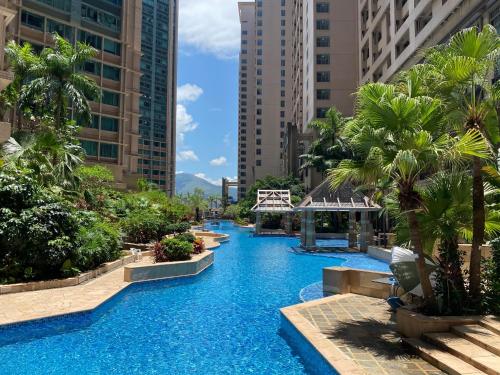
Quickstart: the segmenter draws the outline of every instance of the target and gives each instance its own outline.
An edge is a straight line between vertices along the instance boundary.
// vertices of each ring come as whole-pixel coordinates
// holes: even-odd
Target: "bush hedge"
[[[193,244],[174,238],[166,238],[161,241],[155,244],[154,249],[154,254],[155,262],[179,261],[183,260],[187,260],[191,259],[191,255],[193,252]]]

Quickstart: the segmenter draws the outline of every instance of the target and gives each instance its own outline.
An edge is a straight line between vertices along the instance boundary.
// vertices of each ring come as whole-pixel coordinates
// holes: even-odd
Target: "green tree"
[[[193,193],[187,195],[187,201],[189,205],[193,210],[195,213],[195,218],[196,222],[201,220],[201,216],[200,211],[205,210],[207,209],[208,205],[207,206],[207,201],[205,198],[204,192],[203,190],[199,188],[195,188]]]
[[[481,32],[475,27],[462,30],[453,36],[447,44],[429,50],[426,55],[426,64],[422,67],[417,68],[417,72],[424,73],[429,79],[424,80],[429,92],[438,97],[446,104],[446,116],[451,126],[451,130],[466,135],[472,130],[477,131],[491,146],[492,151],[497,153],[500,140],[499,129],[499,122],[497,111],[500,106],[500,81],[493,85],[492,80],[495,64],[500,54],[500,38],[493,26],[486,24]],[[479,157],[473,157],[472,162],[473,231],[470,270],[470,283],[469,290],[473,298],[477,300],[480,296],[481,276],[481,255],[480,248],[484,242],[485,230],[485,205],[483,175],[484,160]]]
[[[341,160],[349,157],[347,145],[344,140],[340,137],[340,132],[347,120],[339,111],[332,107],[327,111],[325,119],[320,119],[314,120],[307,126],[316,132],[317,136],[310,146],[307,153],[300,156],[303,162],[300,169],[315,168],[320,172],[323,173],[332,168]]]
[[[20,101],[22,106],[35,106],[50,114],[53,118],[55,129],[58,130],[66,124],[72,108],[77,118],[81,120],[82,124],[89,124],[91,120],[91,112],[88,100],[94,100],[99,97],[99,87],[94,81],[79,71],[83,64],[96,55],[96,49],[78,41],[76,47],[54,32],[54,48],[47,47],[43,49],[39,57],[29,70],[30,73],[34,78],[24,85],[21,91]]]
[[[422,199],[415,185],[424,177],[435,172],[448,163],[455,164],[463,163],[469,156],[488,157],[487,147],[477,130],[471,130],[458,140],[444,131],[445,123],[442,111],[443,103],[439,100],[424,96],[414,97],[407,95],[392,84],[370,83],[360,87],[357,93],[357,111],[355,119],[344,128],[343,136],[350,141],[350,146],[356,155],[356,159],[347,159],[340,162],[337,167],[330,170],[329,175],[333,188],[348,181],[362,184],[371,185],[375,188],[379,180],[390,180],[397,189],[399,208],[408,218],[412,245],[418,256],[416,261],[424,296],[427,302],[433,303],[434,299],[433,291],[425,267],[424,250],[422,242],[422,233],[416,212],[422,209]],[[408,85],[414,83],[409,80]]]

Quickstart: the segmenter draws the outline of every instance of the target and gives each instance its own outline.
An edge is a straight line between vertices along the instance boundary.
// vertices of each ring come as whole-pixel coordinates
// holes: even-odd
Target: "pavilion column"
[[[285,230],[287,234],[291,234],[292,232],[292,214],[290,213],[286,213],[285,216]]]
[[[305,249],[315,247],[316,243],[315,225],[314,216],[314,211],[303,210],[302,214],[301,223],[301,243],[302,247],[307,248]]]
[[[255,230],[255,234],[257,234],[257,235],[261,233],[262,225],[262,221],[261,212],[256,212],[256,219]]]
[[[369,212],[367,211],[362,211],[361,214],[361,225],[360,234],[359,247],[360,251],[366,252],[368,250],[368,246],[370,243],[370,238],[371,232],[370,227],[371,225],[369,219]]]
[[[356,212],[354,211],[349,211],[349,222],[348,243],[348,247],[350,248],[354,248],[357,246],[357,242],[356,221]]]

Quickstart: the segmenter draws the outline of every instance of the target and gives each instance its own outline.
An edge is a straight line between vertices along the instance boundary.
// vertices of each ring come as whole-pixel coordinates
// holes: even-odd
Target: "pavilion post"
[[[368,211],[362,211],[361,214],[361,225],[360,234],[359,247],[360,251],[366,252],[368,249],[369,241],[371,232],[370,228],[369,213]]]
[[[255,230],[255,234],[257,234],[257,235],[261,233],[262,225],[262,221],[261,212],[256,212],[256,219]]]
[[[286,213],[285,216],[285,230],[287,234],[292,234],[292,214],[290,213]]]
[[[305,210],[302,212],[301,225],[301,243],[302,247],[306,248],[312,248],[316,246],[315,222],[314,219],[314,211]]]
[[[349,211],[349,222],[348,243],[348,247],[350,248],[354,248],[357,246],[357,242],[356,221],[356,212],[354,211]]]

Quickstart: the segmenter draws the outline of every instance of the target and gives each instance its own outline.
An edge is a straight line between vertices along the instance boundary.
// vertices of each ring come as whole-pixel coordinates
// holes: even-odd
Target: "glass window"
[[[36,0],[39,2],[50,6],[64,11],[66,12],[70,12],[71,8],[71,0]]]
[[[84,3],[82,3],[81,8],[81,16],[83,20],[90,21],[98,24],[104,27],[114,31],[120,31],[120,18],[112,14],[98,9]]]
[[[101,143],[100,146],[100,156],[102,157],[111,158],[115,158],[115,160],[118,156],[118,146],[115,144]]]
[[[316,95],[317,99],[320,100],[329,100],[330,98],[330,90],[328,89],[318,89]]]
[[[330,62],[330,58],[329,54],[318,54],[316,58],[317,65],[318,64],[329,64]]]
[[[100,50],[102,47],[102,38],[99,36],[80,30],[79,33],[79,41],[90,45],[95,48]]]
[[[329,47],[330,45],[330,38],[327,36],[321,36],[323,37],[318,37],[316,40],[316,46],[319,47]]]
[[[114,118],[106,117],[102,116],[101,119],[101,129],[107,131],[117,132],[119,127],[119,124],[118,119]]]
[[[73,31],[72,27],[57,22],[50,19],[47,19],[47,28],[48,32],[52,33],[56,33],[68,40],[72,42],[73,42]]]
[[[103,64],[103,77],[111,80],[118,81],[120,80],[120,70],[119,68]]]
[[[108,39],[104,39],[104,51],[115,55],[120,56],[121,54],[121,44],[118,42],[113,41]]]
[[[329,28],[329,20],[317,20],[316,23],[316,29],[319,30],[328,30]]]
[[[94,141],[82,140],[80,141],[81,145],[85,152],[87,156],[97,156],[98,144],[98,143]]]
[[[330,82],[330,72],[317,72],[317,82]]]
[[[320,2],[316,4],[316,11],[319,13],[328,13],[329,11],[329,3],[321,2]]]
[[[44,18],[40,16],[34,14],[23,10],[21,16],[21,22],[22,24],[34,29],[41,30],[39,31],[44,31]]]
[[[95,75],[100,76],[101,72],[101,64],[95,61],[86,61],[83,66],[83,70],[88,73]]]
[[[99,129],[99,116],[94,114],[92,114],[91,117],[91,122],[87,124],[89,128]]]
[[[324,118],[326,117],[326,113],[328,110],[328,108],[317,108],[316,113],[316,117],[319,118]]]
[[[120,104],[120,94],[103,90],[102,93],[102,103],[105,104],[118,107]]]

